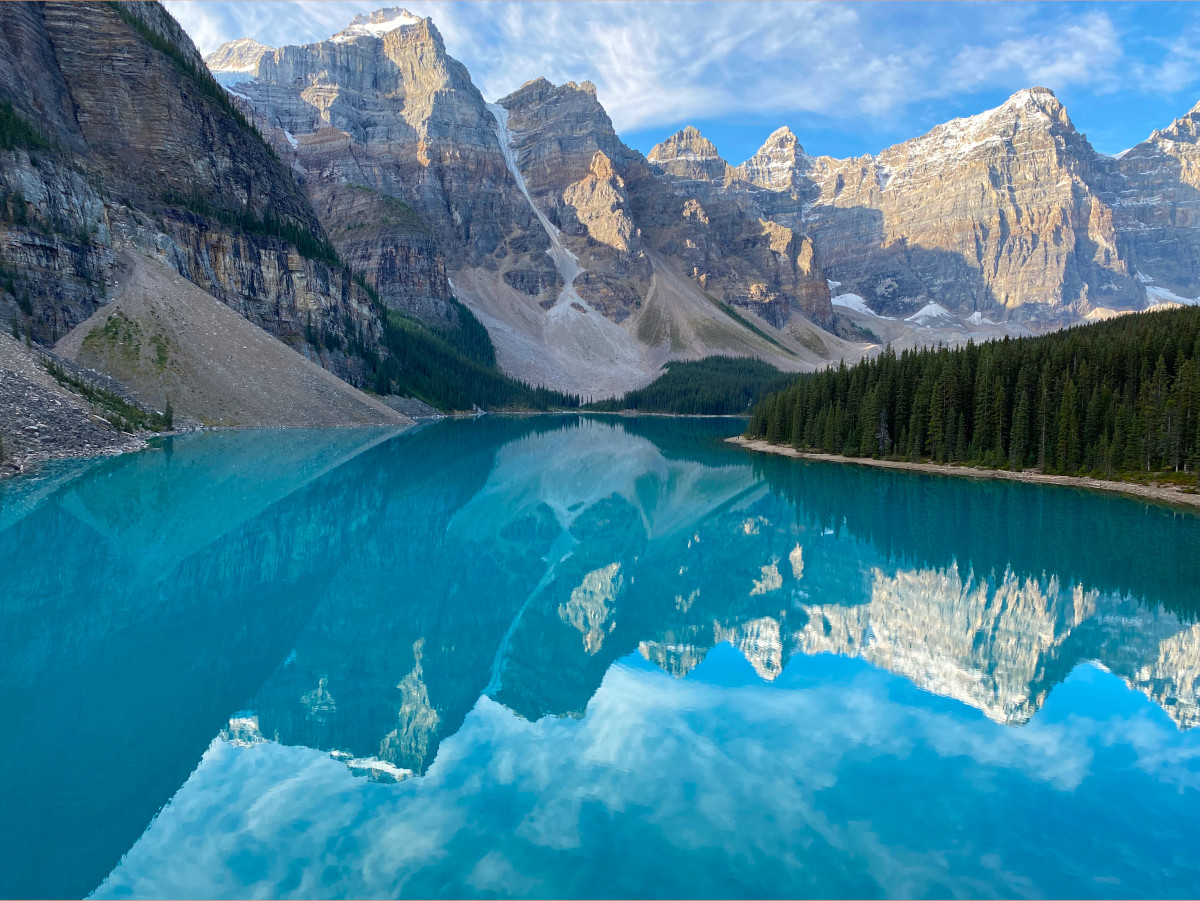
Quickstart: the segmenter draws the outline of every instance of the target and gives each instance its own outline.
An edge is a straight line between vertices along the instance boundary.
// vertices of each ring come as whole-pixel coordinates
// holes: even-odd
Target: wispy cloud
[[[1060,89],[1082,83],[1102,92],[1117,87],[1117,71],[1121,67],[1123,53],[1117,28],[1105,13],[1088,13],[1078,21],[1061,23],[1049,31],[1001,41],[993,45],[972,44],[959,51],[943,80],[945,90],[967,90],[1003,82],[1041,85]]]

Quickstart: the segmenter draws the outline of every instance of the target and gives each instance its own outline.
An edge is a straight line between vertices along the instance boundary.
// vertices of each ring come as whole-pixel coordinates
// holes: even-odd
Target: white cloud
[[[1122,50],[1118,33],[1108,16],[1102,13],[1089,13],[1081,21],[1063,25],[1046,32],[1005,40],[995,45],[972,45],[963,47],[956,56],[946,79],[946,90],[979,88],[1005,82],[1046,86],[1058,90],[1071,85],[1084,84],[1098,91],[1111,90],[1117,86],[1116,71],[1121,62]]]
[[[1200,32],[1190,31],[1169,41],[1161,42],[1163,51],[1153,62],[1137,62],[1132,69],[1133,77],[1143,90],[1156,92],[1173,93],[1181,91],[1195,84],[1200,78]]]
[[[219,740],[94,897],[213,897],[350,896],[646,894],[651,884],[685,894],[1051,895],[1068,893],[1097,871],[1124,879],[1125,894],[1152,894],[1177,884],[1181,874],[1142,866],[1143,857],[1186,833],[1195,745],[1143,698],[1129,715],[1040,717],[1022,728],[1003,727],[951,701],[933,698],[865,665],[844,661],[835,679],[821,677],[823,663],[800,660],[793,687],[726,687],[619,664],[610,669],[583,719],[548,717],[530,723],[483,697],[425,775],[393,785],[367,783],[322,752],[270,743],[239,749]],[[1088,818],[1131,791],[1144,809],[1164,813],[1156,834],[1085,829]],[[1127,692],[1115,677],[1105,676],[1107,691]]]

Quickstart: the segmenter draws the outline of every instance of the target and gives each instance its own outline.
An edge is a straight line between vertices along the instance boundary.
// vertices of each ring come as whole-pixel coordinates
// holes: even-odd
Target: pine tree
[[[1117,476],[1139,470],[1195,474],[1200,464],[1200,308],[1183,309],[1137,315],[1042,336],[960,347],[912,350],[897,355],[889,348],[877,358],[798,377],[753,408],[748,434],[764,435],[772,423],[765,413],[783,414],[785,439],[805,449],[1022,468],[1033,464],[1048,472],[1094,471]]]

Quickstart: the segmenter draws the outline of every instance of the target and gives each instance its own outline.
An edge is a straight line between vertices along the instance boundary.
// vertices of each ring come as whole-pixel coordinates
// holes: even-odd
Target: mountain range
[[[450,56],[433,21],[395,7],[360,16],[325,41],[277,48],[244,38],[202,57],[177,23],[157,3],[4,4],[0,11],[0,315],[7,329],[49,348],[119,296],[127,267],[154,260],[345,382],[387,396],[476,367],[584,398],[614,396],[651,382],[666,361],[718,354],[759,357],[785,370],[807,370],[897,347],[1026,334],[1167,304],[1191,303],[1200,293],[1200,231],[1196,223],[1200,106],[1116,158],[1097,153],[1050,90],[1021,89],[1000,106],[871,155],[848,159],[811,155],[790,128],[779,128],[750,159],[733,166],[696,128],[684,128],[643,155],[620,140],[592,84],[535,80],[489,104],[464,65]],[[177,382],[155,372],[147,351],[132,394],[152,407],[192,403]],[[400,324],[437,351],[435,367],[396,337]],[[187,341],[167,324],[136,322],[150,340]],[[182,412],[198,422],[225,421],[198,400]],[[475,354],[470,348],[481,323],[491,346]],[[408,372],[420,365],[438,374],[419,383]]]

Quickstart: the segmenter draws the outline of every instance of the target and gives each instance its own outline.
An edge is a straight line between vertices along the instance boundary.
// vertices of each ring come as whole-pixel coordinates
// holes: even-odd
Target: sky
[[[687,124],[698,127],[732,164],[743,162],[778,126],[789,125],[810,153],[844,157],[865,154],[921,134],[943,121],[994,107],[1020,88],[1039,85],[1052,89],[1098,151],[1113,154],[1134,145],[1200,102],[1200,3],[1035,3],[645,2],[566,2],[413,0],[405,8],[434,20],[450,54],[465,63],[486,99],[493,101],[539,75],[556,82],[590,80],[624,141],[643,152]],[[273,46],[320,41],[345,26],[354,15],[392,4],[349,0],[166,0],[165,4],[205,54],[227,40],[247,36]]]

